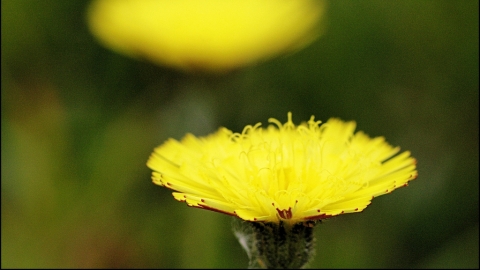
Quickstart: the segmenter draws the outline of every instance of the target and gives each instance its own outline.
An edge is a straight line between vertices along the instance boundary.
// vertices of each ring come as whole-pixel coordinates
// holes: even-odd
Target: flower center
[[[292,213],[291,208],[290,206],[288,210],[285,209],[281,210],[278,208],[276,208],[277,212],[279,217],[283,219],[291,219],[292,217]]]

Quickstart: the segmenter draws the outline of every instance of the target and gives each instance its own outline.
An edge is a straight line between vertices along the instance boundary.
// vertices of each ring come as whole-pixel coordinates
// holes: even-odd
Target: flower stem
[[[304,268],[313,257],[315,252],[315,239],[313,231],[315,223],[311,222],[299,223],[292,225],[281,221],[277,223],[247,222],[234,217],[233,226],[234,232],[240,243],[246,251],[250,261],[249,266],[250,269],[258,268],[269,269],[275,268],[282,269],[293,269]]]

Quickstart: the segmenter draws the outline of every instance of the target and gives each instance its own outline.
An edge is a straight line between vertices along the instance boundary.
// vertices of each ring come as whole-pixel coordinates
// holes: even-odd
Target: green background
[[[247,124],[265,123],[272,116],[285,123],[289,110],[296,124],[314,115],[324,121],[333,116],[356,121],[359,129],[372,136],[385,136],[390,143],[411,151],[418,162],[419,177],[407,187],[376,199],[363,213],[343,215],[329,220],[316,227],[317,251],[311,268],[479,268],[479,153],[478,149],[479,71],[478,1],[469,0],[447,1],[392,1],[374,0],[329,2],[325,35],[303,50],[221,76],[207,76],[187,74],[122,56],[102,47],[90,34],[85,22],[85,10],[89,1],[35,0],[2,0],[1,120],[1,263],[2,267],[135,268],[245,268],[249,260],[230,230],[231,217],[186,206],[174,200],[170,191],[151,183],[150,170],[144,165],[154,147],[170,137],[180,139],[187,131],[201,137],[223,126],[238,132]]]

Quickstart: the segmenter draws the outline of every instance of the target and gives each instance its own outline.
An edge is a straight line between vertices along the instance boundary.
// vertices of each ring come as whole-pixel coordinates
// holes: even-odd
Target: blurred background
[[[357,121],[357,128],[372,136],[385,136],[388,142],[410,151],[418,161],[419,177],[407,187],[376,199],[364,212],[336,217],[316,226],[317,250],[311,268],[479,268],[479,76],[479,2],[471,0],[447,1],[408,0],[404,1],[329,1],[326,33],[312,44],[299,52],[219,76],[182,73],[115,53],[99,45],[87,28],[84,12],[90,1],[33,0],[2,1],[1,92],[1,268],[246,268],[249,260],[231,231],[231,217],[186,206],[174,200],[169,190],[153,184],[145,164],[152,150],[169,137],[180,139],[188,132],[201,136],[213,132],[221,125],[239,133],[246,124],[265,123],[270,116],[286,122],[288,111],[292,111],[295,124],[312,116],[324,121],[333,116]]]

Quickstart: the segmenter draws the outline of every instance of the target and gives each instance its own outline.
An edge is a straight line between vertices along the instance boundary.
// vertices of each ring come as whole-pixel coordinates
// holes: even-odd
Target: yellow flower
[[[321,0],[95,0],[89,9],[88,20],[91,31],[103,44],[116,51],[135,57],[145,57],[159,64],[176,67],[184,70],[227,71],[299,49],[313,41],[319,34],[319,21],[323,15],[325,2]]]
[[[249,221],[284,223],[292,224],[327,218],[341,214],[359,212],[366,208],[374,198],[404,186],[417,177],[416,161],[408,151],[398,154],[401,148],[389,145],[383,137],[371,138],[362,132],[354,133],[356,122],[346,122],[333,118],[321,125],[312,116],[308,122],[295,126],[289,113],[287,122],[282,125],[277,119],[269,119],[270,125],[264,129],[259,124],[245,127],[242,133],[235,133],[225,128],[221,128],[214,134],[201,138],[188,134],[180,141],[170,139],[155,149],[146,165],[153,170],[152,177],[154,183],[174,190],[173,195],[176,200],[185,202],[190,206],[221,212]]]

